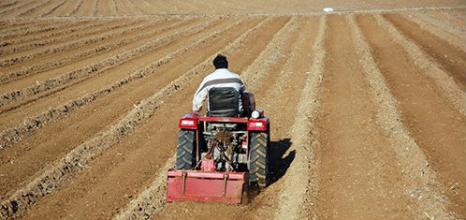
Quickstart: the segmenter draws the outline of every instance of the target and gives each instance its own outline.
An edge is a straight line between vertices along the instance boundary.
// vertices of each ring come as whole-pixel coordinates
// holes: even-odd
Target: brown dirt
[[[72,1],[54,0],[43,1],[32,0],[25,0],[15,4],[6,5],[2,11],[0,8],[0,15],[11,17],[20,16],[29,17],[52,16],[131,16],[161,14],[244,14],[258,13],[265,14],[317,13],[321,12],[324,7],[333,7],[335,10],[344,12],[356,10],[360,11],[375,10],[401,10],[438,7],[447,7],[460,8],[465,6],[464,1],[458,0],[449,0],[437,1],[433,0],[415,1],[400,0],[390,1],[376,0],[378,1],[362,1],[354,0],[350,1],[334,0],[324,2],[316,0],[307,1],[297,0],[282,1],[278,0],[271,0],[265,5],[263,1],[257,0],[240,0],[224,2],[220,2],[213,0],[200,1],[194,0],[174,0],[169,2],[160,0],[79,0]]]
[[[16,69],[12,69],[1,77],[2,81],[6,83],[18,79],[25,78],[29,76],[37,75],[38,78],[34,81],[40,81],[43,83],[46,79],[66,74],[63,73],[75,72],[80,69],[82,70],[94,65],[110,57],[114,54],[128,53],[132,50],[155,40],[151,36],[156,38],[162,36],[162,32],[169,32],[179,26],[188,25],[191,21],[186,22],[160,21],[152,24],[141,25],[140,27],[150,27],[154,25],[158,26],[151,31],[139,33],[124,34],[99,43],[101,44],[88,45],[87,47],[65,52],[51,60],[47,62],[32,62],[31,65],[23,65]],[[159,22],[163,22],[164,24],[159,24]],[[35,77],[32,77],[26,80],[29,80]]]
[[[31,98],[52,89],[51,79],[59,79],[72,73],[75,75],[70,81],[76,81],[80,78],[78,73],[85,76],[87,75],[80,72],[88,72],[89,66],[93,66],[96,72],[107,68],[115,64],[110,62],[106,65],[97,66],[97,64],[104,62],[115,53],[119,54],[132,52],[136,48],[143,46],[170,33],[170,29],[183,28],[196,20],[185,23],[181,23],[178,21],[163,21],[143,24],[134,33],[128,34],[116,35],[106,41],[81,47],[79,49],[65,52],[50,61],[50,66],[37,70],[26,71],[29,69],[34,69],[34,65],[42,65],[41,63],[33,62],[26,68],[18,70],[12,70],[8,72],[9,78],[12,82],[4,84],[2,89],[0,89],[0,93],[6,93],[10,91],[18,90],[22,92],[22,96],[29,96],[24,98]],[[122,57],[118,62],[123,62],[136,57],[136,55]],[[67,83],[62,80],[61,82],[54,87],[63,86]],[[145,29],[144,28],[150,29],[150,31],[141,33],[137,31]],[[17,95],[15,104],[23,100]],[[142,51],[138,51],[137,56],[143,55]],[[96,53],[87,53],[87,51],[100,51]],[[49,84],[46,86],[41,86],[41,84]],[[6,109],[9,107],[3,107]]]
[[[378,61],[379,67],[384,75],[393,94],[399,102],[400,110],[402,114],[404,122],[407,126],[411,134],[427,156],[433,169],[437,171],[448,190],[446,193],[450,198],[453,203],[452,208],[463,216],[466,215],[464,205],[466,201],[465,192],[466,186],[464,182],[466,178],[466,171],[464,170],[466,158],[464,145],[466,145],[466,122],[463,116],[458,112],[454,108],[450,103],[446,102],[445,98],[435,87],[434,82],[423,75],[421,71],[409,63],[409,58],[400,46],[391,41],[382,28],[376,26],[373,20],[369,18],[359,19],[369,43],[374,50],[375,59]],[[435,41],[430,43],[435,46]],[[442,146],[440,151],[439,146]]]
[[[95,3],[97,1],[90,1],[82,0],[84,1],[80,1],[80,5],[78,5],[78,7],[75,13],[73,13],[73,15],[80,16],[92,16],[94,11]]]
[[[6,8],[6,10],[2,11],[2,13],[6,18],[6,16],[10,16],[15,17],[13,16],[18,16],[30,10],[40,4],[41,1],[37,1],[37,0],[35,1],[24,1],[11,7]]]
[[[137,27],[137,23],[133,21],[128,23],[124,22],[114,26],[108,25],[110,28],[104,26],[102,32],[98,32],[84,37],[66,42],[61,44],[43,47],[38,47],[25,51],[20,51],[14,54],[10,55],[5,55],[0,62],[2,67],[8,68],[9,67],[15,67],[15,65],[27,65],[27,61],[34,62],[34,58],[38,58],[40,56],[41,58],[48,58],[53,59],[53,56],[47,57],[47,55],[57,55],[56,52],[64,51],[81,47],[86,46],[93,43],[98,43],[102,41],[110,38],[115,35],[122,34],[133,26]]]
[[[85,140],[80,138],[90,137],[88,136],[94,134],[99,130],[88,130],[83,133],[84,137],[74,136],[66,132],[61,135],[62,132],[51,133],[60,138],[66,142],[58,142],[57,149],[49,148],[47,144],[36,146],[31,144],[36,143],[34,136],[27,141],[32,145],[21,146],[19,148],[13,147],[11,151],[7,151],[4,162],[2,156],[2,167],[0,169],[5,171],[4,175],[10,177],[2,179],[2,185],[6,186],[10,184],[15,184],[23,180],[34,172],[44,167],[47,162],[53,161],[65,152]],[[118,118],[118,114],[123,114],[133,107],[133,105],[153,93],[154,89],[159,88],[174,79],[175,74],[167,74],[166,71],[171,67],[167,67],[159,70],[148,79],[153,82],[149,84],[142,81],[137,85],[133,85],[129,88],[119,91],[115,94],[111,94],[117,101],[124,97],[124,102],[118,101],[118,107],[110,109],[106,108],[104,103],[96,103],[100,109],[105,112],[110,112],[111,114],[100,113],[97,109],[85,109],[91,114],[87,116],[81,115],[74,118],[78,121],[82,121],[85,118],[89,117],[94,118],[98,115],[98,123],[92,123],[92,120],[84,123],[88,129],[92,128],[101,129],[107,125],[111,124],[112,121]],[[46,157],[40,157],[34,156],[36,151],[42,152],[44,147],[52,152],[42,155]],[[46,133],[39,133],[37,138],[41,139],[51,134],[46,131]],[[113,99],[111,98],[102,100],[107,103]],[[49,127],[50,131],[56,131],[57,128]],[[145,87],[140,87],[142,84],[152,89],[150,91]],[[62,92],[59,99],[64,100],[64,95]],[[10,162],[16,160],[24,166],[19,164]],[[159,55],[163,55],[163,51],[158,51]],[[67,124],[76,124],[68,120]],[[190,43],[190,41],[183,41],[184,44]],[[24,152],[32,150],[31,154]],[[185,66],[190,67],[191,65],[185,63]],[[20,170],[15,169],[20,167],[24,167]],[[75,144],[69,143],[73,140]],[[16,159],[15,155],[21,157]],[[30,169],[25,169],[26,165]],[[114,72],[108,74],[117,74]],[[79,91],[83,88],[77,88]],[[138,68],[133,66],[130,68]],[[60,146],[68,146],[65,148]],[[9,187],[5,187],[7,190]],[[68,131],[69,129],[64,130]]]
[[[202,34],[202,27],[197,34],[192,36],[183,38],[173,41],[169,44],[161,47],[161,50],[153,51],[149,54],[130,60],[130,62],[126,62],[122,65],[119,65],[118,71],[113,74],[107,74],[113,69],[104,69],[104,72],[98,74],[90,80],[86,80],[87,78],[85,78],[74,85],[68,86],[76,89],[71,90],[67,89],[66,94],[63,92],[50,95],[36,101],[27,103],[20,108],[16,108],[6,112],[1,120],[3,120],[0,128],[3,129],[16,123],[11,119],[15,118],[21,120],[21,117],[14,116],[16,114],[32,116],[39,114],[47,110],[51,106],[56,106],[64,102],[77,99],[96,90],[100,89],[104,85],[110,85],[119,79],[128,75],[127,73],[142,68],[147,64],[164,56],[169,52],[173,52],[177,47],[179,43],[186,43],[198,36]],[[212,32],[216,26],[221,25],[218,20],[208,27]],[[51,105],[47,103],[55,103]]]
[[[420,28],[417,24],[398,15],[386,15],[385,17],[396,25],[404,35],[413,40],[432,57],[438,63],[444,68],[446,72],[450,73],[459,87],[466,91],[466,76],[465,72],[466,66],[466,52],[448,43],[436,36]]]
[[[404,194],[400,170],[395,154],[390,148],[388,142],[375,122],[376,104],[372,103],[364,77],[350,36],[350,27],[345,21],[345,17],[329,17],[328,24],[328,37],[326,43],[327,59],[325,65],[320,118],[318,122],[319,136],[321,146],[317,153],[321,161],[319,194],[317,202],[318,215],[322,219],[380,219],[388,216],[392,219],[412,219],[413,217],[408,197]]]
[[[73,9],[78,2],[79,4],[79,1],[65,1],[64,4],[55,9],[55,10],[48,15],[49,16],[66,16],[70,14],[73,10]]]
[[[265,4],[256,0],[215,1],[175,0],[169,2],[158,0],[21,0],[5,0],[0,3],[0,187],[0,218],[51,219],[108,219],[118,216],[150,219],[435,219],[466,219],[466,119],[459,102],[466,97],[466,52],[460,43],[464,33],[465,3],[457,0],[437,1],[333,1],[272,0]],[[232,70],[240,74],[249,90],[255,93],[258,105],[272,120],[272,184],[262,192],[253,194],[248,206],[192,203],[165,203],[165,169],[171,166],[175,150],[178,117],[189,112],[192,94],[204,76],[212,70],[210,61],[218,52],[229,56]],[[322,15],[322,7],[334,7],[339,15]]]
[[[60,29],[80,23],[81,22],[61,22],[39,21],[34,21],[30,20],[23,22],[10,22],[7,28],[5,28],[1,35],[0,39],[5,40],[20,40],[26,38],[30,38],[43,33],[56,30],[60,31]]]

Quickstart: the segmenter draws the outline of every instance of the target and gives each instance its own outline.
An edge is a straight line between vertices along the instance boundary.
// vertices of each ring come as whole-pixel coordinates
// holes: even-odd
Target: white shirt
[[[220,68],[215,71],[204,78],[199,87],[194,95],[193,102],[193,106],[192,111],[196,112],[200,111],[203,101],[206,99],[208,92],[211,88],[230,87],[235,89],[240,92],[240,91],[244,90],[244,85],[241,80],[239,75],[235,73],[231,72],[225,68]],[[239,108],[240,112],[242,108],[241,100],[240,96],[240,103]]]

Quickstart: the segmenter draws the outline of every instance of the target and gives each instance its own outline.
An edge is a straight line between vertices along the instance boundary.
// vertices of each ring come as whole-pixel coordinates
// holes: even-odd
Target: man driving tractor
[[[178,125],[178,140],[176,154],[175,168],[168,171],[167,176],[167,202],[180,201],[220,202],[236,204],[248,201],[248,187],[253,186],[262,189],[266,187],[269,181],[268,156],[270,129],[269,119],[265,116],[264,111],[255,108],[254,95],[245,91],[245,87],[238,74],[233,73],[228,70],[228,62],[226,56],[218,55],[212,60],[216,70],[204,78],[193,98],[193,114],[187,114],[180,118]],[[205,115],[200,114],[201,107],[207,98],[207,111]]]
[[[204,78],[194,96],[193,101],[193,107],[192,109],[194,113],[199,113],[206,98],[209,94],[209,102],[207,110],[207,114],[213,116],[232,117],[241,115],[243,112],[242,95],[245,90],[245,86],[241,80],[239,75],[228,70],[228,61],[226,57],[219,54],[214,58],[213,63],[216,70]]]

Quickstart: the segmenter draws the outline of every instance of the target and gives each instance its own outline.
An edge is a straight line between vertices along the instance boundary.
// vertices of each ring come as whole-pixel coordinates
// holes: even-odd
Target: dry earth
[[[273,219],[466,219],[466,5],[464,1],[325,1],[264,1],[137,0],[1,0],[0,8],[0,218],[8,219]],[[240,74],[248,89],[256,94],[258,106],[266,111],[272,122],[271,140],[272,184],[265,190],[253,196],[247,206],[233,205],[165,202],[165,170],[173,166],[176,142],[178,118],[190,110],[190,99],[202,78],[212,70],[211,59],[218,53],[227,54],[232,70]],[[322,7],[334,7],[335,13],[322,13]]]

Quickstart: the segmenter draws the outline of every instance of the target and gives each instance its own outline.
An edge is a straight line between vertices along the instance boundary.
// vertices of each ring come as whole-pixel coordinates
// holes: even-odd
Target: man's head
[[[224,68],[228,68],[228,62],[226,57],[220,54],[216,56],[213,61],[213,65],[214,65],[216,69]]]

